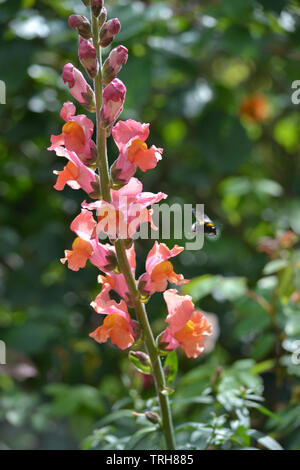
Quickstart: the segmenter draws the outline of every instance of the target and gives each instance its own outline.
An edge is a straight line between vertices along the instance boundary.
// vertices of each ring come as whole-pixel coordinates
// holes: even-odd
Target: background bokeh
[[[292,103],[292,82],[300,79],[300,7],[298,2],[286,0],[218,0],[154,1],[107,0],[108,16],[120,18],[122,29],[114,44],[124,44],[129,50],[129,60],[119,75],[128,88],[122,119],[132,118],[151,123],[150,143],[164,148],[164,157],[155,170],[140,175],[146,191],[168,193],[168,203],[204,203],[206,211],[219,227],[220,236],[216,240],[206,239],[203,250],[182,253],[175,262],[176,270],[192,281],[185,290],[193,295],[197,306],[215,315],[211,317],[220,333],[209,352],[196,360],[188,360],[179,352],[179,372],[174,386],[173,405],[176,424],[181,425],[186,420],[207,425],[191,425],[192,436],[185,427],[181,439],[199,448],[277,447],[271,436],[286,449],[300,448],[300,407],[299,366],[292,359],[296,339],[300,339],[300,253],[297,245],[300,228],[299,140],[300,136],[300,106]],[[0,339],[7,343],[7,365],[0,368],[0,449],[49,449],[114,446],[144,426],[143,418],[133,419],[130,409],[143,410],[147,399],[154,396],[150,380],[137,374],[128,364],[126,353],[108,345],[98,345],[88,337],[96,321],[89,304],[98,292],[96,267],[91,266],[74,274],[59,262],[65,248],[70,248],[73,238],[68,225],[78,213],[83,194],[68,188],[62,193],[54,190],[54,169],[61,169],[62,163],[53,152],[47,152],[50,134],[59,134],[62,123],[58,113],[62,104],[71,98],[60,77],[63,65],[69,61],[78,67],[77,34],[67,26],[67,16],[75,11],[85,15],[85,9],[80,0],[0,0],[0,79],[6,83],[6,104],[0,104],[1,135],[0,140],[0,220]],[[166,311],[161,295],[157,294],[149,301],[148,312],[155,332],[162,331]],[[139,434],[127,445],[131,448],[154,446],[150,428],[148,432]],[[152,243],[137,242],[138,274],[143,272],[145,255]],[[113,142],[109,141],[111,163],[117,154]]]

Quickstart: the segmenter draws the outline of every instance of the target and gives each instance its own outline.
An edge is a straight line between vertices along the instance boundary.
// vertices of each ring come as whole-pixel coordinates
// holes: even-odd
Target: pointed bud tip
[[[98,17],[102,9],[103,5],[103,0],[91,0],[91,2],[92,12],[95,17]]]
[[[120,22],[118,18],[113,18],[104,23],[100,32],[100,39],[99,43],[101,47],[106,47],[113,41],[114,37],[114,36],[118,34],[121,28],[121,26]]]
[[[85,16],[73,14],[69,16],[68,21],[69,26],[73,29],[77,29],[78,32],[83,38],[88,39],[92,36],[91,28],[90,24],[88,20]]]

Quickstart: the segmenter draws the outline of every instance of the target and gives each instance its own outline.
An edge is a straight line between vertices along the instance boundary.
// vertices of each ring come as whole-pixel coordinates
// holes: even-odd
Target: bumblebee
[[[197,231],[197,227],[201,227],[203,224],[204,228],[204,233],[211,235],[217,236],[217,229],[215,225],[209,217],[205,214],[204,215],[203,220],[198,220],[194,223],[192,227],[192,231],[195,232]],[[193,209],[194,214],[196,215],[196,211]]]

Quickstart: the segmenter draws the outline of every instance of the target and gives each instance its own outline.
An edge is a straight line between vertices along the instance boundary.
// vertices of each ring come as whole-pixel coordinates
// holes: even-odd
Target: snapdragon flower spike
[[[97,59],[96,55],[96,51],[91,40],[84,39],[80,37],[79,48],[79,58],[82,65],[88,73],[91,78],[93,78],[97,75],[98,67]]]
[[[169,289],[163,293],[168,310],[168,315],[166,320],[169,325],[161,336],[161,342],[167,344],[166,349],[169,350],[174,350],[178,347],[182,348],[188,358],[196,358],[203,352],[205,345],[205,338],[212,334],[212,327],[202,312],[194,310],[194,306],[192,299],[189,295],[179,295],[177,291],[173,289]]]
[[[104,61],[102,72],[102,79],[104,84],[106,85],[114,79],[122,68],[122,64],[126,64],[128,56],[128,49],[121,45],[119,45],[111,51],[108,58]]]
[[[88,84],[80,71],[70,63],[69,63],[64,66],[62,76],[64,83],[68,83],[69,89],[73,97],[89,111],[91,112],[95,112],[95,100],[94,93],[92,89]]]
[[[92,138],[94,127],[93,122],[84,115],[75,115],[76,111],[74,104],[70,102],[65,102],[60,113],[61,118],[66,122],[62,129],[62,133],[58,135],[51,135],[51,145],[47,150],[56,150],[56,148],[64,145],[67,150],[70,151],[75,152],[78,158],[86,165],[92,166],[95,163],[97,156],[96,146]]]
[[[103,102],[100,113],[100,126],[103,128],[111,128],[118,117],[122,111],[126,93],[126,88],[122,81],[116,78],[108,84],[105,88],[103,92]]]
[[[139,278],[139,290],[144,297],[150,296],[155,292],[162,292],[166,290],[168,282],[178,285],[182,285],[190,281],[184,279],[183,274],[176,274],[173,269],[173,265],[169,260],[169,258],[176,256],[185,249],[176,245],[175,245],[173,249],[169,249],[164,243],[160,244],[156,241],[148,254],[146,261],[146,272]]]
[[[97,210],[98,221],[97,232],[103,232],[113,240],[117,238],[127,239],[131,239],[138,229],[141,224],[148,221],[153,229],[158,228],[153,224],[152,217],[152,210],[147,208],[153,204],[157,203],[168,196],[161,192],[155,194],[148,192],[142,192],[143,187],[141,182],[136,178],[131,178],[128,184],[124,186],[119,190],[111,190],[112,204],[103,200],[90,203],[82,202],[82,207],[91,210]]]
[[[121,28],[121,26],[120,22],[118,18],[114,18],[105,22],[102,27],[100,32],[100,36],[99,45],[102,47],[107,47],[112,42],[114,38],[119,32]]]
[[[145,142],[149,135],[149,124],[145,123],[143,124],[131,119],[124,121],[120,121],[112,128],[112,135],[120,153],[118,158],[111,167],[111,175],[112,179],[115,184],[126,184],[135,173],[138,167],[144,172],[150,169],[155,168],[162,155],[163,149],[157,147],[153,145],[149,148]]]
[[[85,266],[88,259],[101,270],[113,270],[116,266],[117,262],[115,254],[111,246],[99,243],[96,231],[97,224],[91,212],[83,209],[79,215],[74,219],[70,226],[71,230],[75,232],[77,236],[72,246],[72,250],[65,250],[65,257],[61,259],[62,263],[68,262],[69,269],[76,271]]]
[[[87,18],[83,16],[73,14],[69,16],[68,21],[69,26],[73,29],[77,29],[78,32],[80,36],[86,39],[88,39],[93,36],[92,35],[91,27],[89,22]]]

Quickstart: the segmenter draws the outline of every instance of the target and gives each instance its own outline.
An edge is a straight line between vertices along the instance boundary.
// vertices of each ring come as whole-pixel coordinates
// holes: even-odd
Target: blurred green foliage
[[[155,170],[142,175],[145,191],[166,191],[170,203],[204,203],[206,211],[221,229],[221,236],[215,241],[207,240],[200,252],[182,252],[175,268],[193,281],[184,288],[205,312],[214,312],[215,331],[221,331],[208,353],[195,360],[188,360],[179,353],[179,372],[174,384],[173,407],[179,445],[186,448],[279,448],[278,442],[286,449],[300,449],[300,409],[299,366],[292,361],[296,340],[300,338],[300,252],[296,241],[300,231],[299,139],[300,135],[300,113],[291,100],[293,81],[299,79],[300,39],[300,7],[298,2],[287,0],[218,0],[154,1],[107,0],[109,17],[120,17],[122,29],[115,43],[123,43],[129,50],[129,60],[119,76],[127,86],[126,106],[121,119],[132,118],[151,123],[151,142],[164,149],[164,157]],[[17,449],[102,448],[156,448],[159,437],[155,427],[142,416],[134,417],[132,411],[156,410],[151,381],[135,372],[124,353],[108,345],[98,345],[87,337],[97,321],[88,303],[97,295],[96,268],[92,267],[75,273],[60,264],[59,259],[72,242],[69,224],[78,212],[82,194],[67,188],[63,194],[55,191],[52,170],[61,168],[61,162],[47,150],[50,134],[58,134],[62,123],[59,114],[61,104],[71,98],[60,77],[63,64],[71,61],[78,67],[76,35],[67,25],[67,16],[73,12],[86,13],[80,0],[0,0],[1,45],[0,78],[6,85],[6,104],[0,104],[1,135],[0,140],[1,179],[0,284],[0,338],[7,343],[7,366],[1,366],[0,385],[0,447]],[[268,106],[268,116],[263,120],[245,118],[239,111],[243,102],[256,93],[262,94]],[[149,303],[148,310],[155,332],[163,329],[166,310],[160,295],[156,294]],[[143,273],[145,257],[151,242],[137,243],[138,274]],[[167,359],[174,378],[176,366],[174,357]],[[116,155],[116,147],[109,141],[111,163]]]

